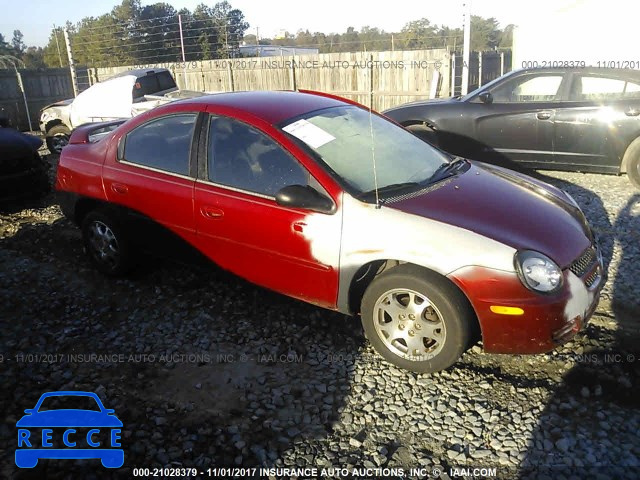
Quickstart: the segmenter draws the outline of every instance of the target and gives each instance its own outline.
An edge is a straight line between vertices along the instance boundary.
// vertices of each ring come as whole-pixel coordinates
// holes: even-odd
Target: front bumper
[[[491,353],[531,354],[547,352],[572,339],[587,323],[597,306],[600,293],[606,281],[606,276],[600,255],[598,260],[589,270],[579,277],[569,269],[563,270],[564,278],[563,286],[560,291],[549,295],[536,293],[524,287],[515,272],[504,272],[482,267],[466,267],[450,274],[449,278],[460,287],[469,299],[477,315],[481,327],[484,350]],[[519,315],[507,315],[492,312],[491,306],[517,307],[524,312]]]

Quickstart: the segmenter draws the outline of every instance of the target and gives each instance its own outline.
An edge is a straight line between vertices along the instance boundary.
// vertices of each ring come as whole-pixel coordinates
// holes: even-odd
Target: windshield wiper
[[[387,185],[383,187],[377,189],[378,196],[382,196],[384,194],[392,193],[397,191],[404,190],[408,188],[415,187],[419,185],[417,182],[402,182],[404,183],[399,183]],[[371,197],[375,199],[376,189],[373,189],[368,191],[361,193],[358,197],[363,200]]]
[[[434,183],[438,181],[451,176],[456,175],[459,170],[466,165],[467,165],[467,161],[460,157],[456,157],[454,160],[448,163],[445,163],[438,167],[432,176],[428,179],[428,183]]]

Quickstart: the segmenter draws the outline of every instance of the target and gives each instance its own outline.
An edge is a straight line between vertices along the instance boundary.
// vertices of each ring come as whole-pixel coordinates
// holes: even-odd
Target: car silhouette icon
[[[120,428],[124,425],[114,414],[114,409],[106,409],[99,398],[95,393],[82,391],[58,391],[45,393],[41,396],[33,409],[25,409],[25,415],[15,424],[18,429],[18,447],[15,453],[15,464],[21,468],[34,468],[40,458],[57,459],[100,459],[103,466],[109,468],[120,468],[124,462],[124,453],[120,444]],[[54,428],[58,443],[62,442],[65,448],[60,448],[52,443]],[[107,440],[105,442],[105,430],[109,430]],[[82,447],[75,448],[79,444],[87,444]],[[64,408],[69,406],[81,408]]]

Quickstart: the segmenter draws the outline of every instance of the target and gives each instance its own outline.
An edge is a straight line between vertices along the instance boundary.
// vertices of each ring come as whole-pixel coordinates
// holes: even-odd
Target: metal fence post
[[[228,70],[228,74],[231,91],[232,92],[236,91],[235,90],[234,79],[232,66],[230,61],[229,60],[227,64]]]
[[[73,90],[74,90],[74,96],[78,97],[79,91],[77,77],[74,60],[73,59],[71,44],[69,35],[67,27],[64,30],[64,35],[67,51],[69,62],[69,66],[71,74]]]
[[[451,97],[455,96],[455,84],[456,78],[455,74],[456,68],[456,56],[455,49],[452,53],[451,58],[451,76],[450,95]]]
[[[483,53],[481,50],[478,54],[478,87],[482,86],[482,78],[483,58]]]
[[[19,88],[20,88],[22,94],[26,112],[28,122],[30,131],[34,131],[33,130],[29,109],[26,94],[23,83],[21,74],[18,71],[14,63],[14,66],[17,78]]]

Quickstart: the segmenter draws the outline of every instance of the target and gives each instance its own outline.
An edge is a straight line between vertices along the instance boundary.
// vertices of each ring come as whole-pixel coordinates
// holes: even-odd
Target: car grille
[[[597,255],[594,247],[591,246],[577,259],[571,264],[570,269],[576,276],[581,277],[586,273],[593,264],[597,257]]]
[[[600,275],[599,273],[599,269],[595,269],[585,280],[585,285],[589,288],[593,285]]]

